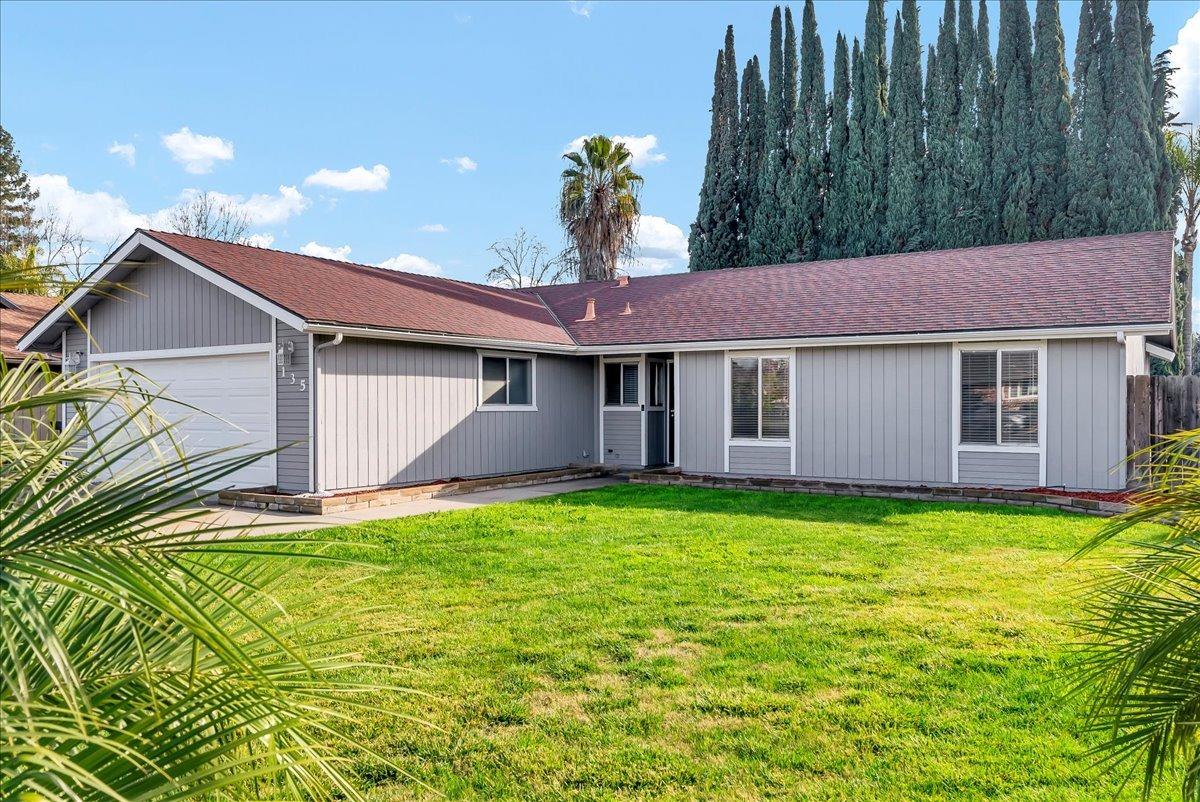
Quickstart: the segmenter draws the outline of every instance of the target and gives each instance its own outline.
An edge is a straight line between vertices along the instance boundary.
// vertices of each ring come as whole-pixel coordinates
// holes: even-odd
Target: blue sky
[[[739,63],[756,53],[765,61],[771,3],[610,3],[284,4],[65,4],[0,2],[0,115],[43,195],[102,247],[135,225],[151,225],[190,191],[214,191],[244,203],[260,241],[285,250],[324,249],[350,258],[478,281],[494,263],[487,246],[523,226],[556,249],[563,243],[554,213],[561,152],[577,136],[599,132],[632,137],[644,179],[641,272],[684,268],[686,231],[695,214],[706,145],[713,62],[727,23],[735,26]],[[1156,51],[1175,44],[1189,19],[1183,56],[1191,113],[1200,105],[1200,1],[1150,0]],[[829,76],[835,32],[861,36],[866,2],[827,2],[817,8]],[[923,39],[933,41],[943,2],[924,0],[921,13]],[[1062,13],[1070,59],[1080,4],[1063,0]],[[989,1],[994,35],[999,7]]]

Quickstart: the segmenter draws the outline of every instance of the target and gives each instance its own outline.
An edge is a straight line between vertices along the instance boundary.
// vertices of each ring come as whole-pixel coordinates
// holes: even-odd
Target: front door
[[[646,463],[648,467],[660,466],[673,463],[673,399],[672,384],[673,364],[670,360],[650,359],[648,363],[646,406]]]

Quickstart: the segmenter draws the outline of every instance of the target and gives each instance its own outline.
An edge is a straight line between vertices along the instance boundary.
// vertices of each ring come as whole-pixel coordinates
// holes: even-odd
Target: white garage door
[[[157,412],[170,422],[180,421],[173,431],[185,450],[190,452],[237,446],[229,455],[264,451],[275,447],[271,365],[269,352],[256,352],[175,358],[133,359],[125,355],[115,360],[94,354],[93,363],[115,362],[140,373],[165,388],[165,395],[211,414],[203,414],[178,404],[162,403],[156,405]],[[275,458],[273,453],[216,482],[215,487],[257,487],[275,484]]]

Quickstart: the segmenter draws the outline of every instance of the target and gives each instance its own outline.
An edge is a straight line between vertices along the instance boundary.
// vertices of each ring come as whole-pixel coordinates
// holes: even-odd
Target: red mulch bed
[[[1122,503],[1131,503],[1135,491],[1127,490],[1103,492],[1099,491],[1069,491],[1055,488],[1037,487],[1020,492],[1038,493],[1040,494],[1062,496],[1100,501]]]

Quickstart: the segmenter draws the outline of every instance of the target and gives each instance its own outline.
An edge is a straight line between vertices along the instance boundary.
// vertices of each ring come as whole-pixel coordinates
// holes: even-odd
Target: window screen
[[[1008,352],[1001,353],[1001,443],[1010,444],[1033,445],[1038,444],[1038,396],[1037,351]]]
[[[731,434],[733,438],[758,439],[759,410],[758,379],[758,358],[733,358],[731,362]]]
[[[761,363],[761,405],[762,411],[761,438],[780,438],[785,439],[789,437],[789,369],[788,360],[780,358],[762,358]]]
[[[506,358],[482,357],[482,379],[483,385],[482,404],[495,404],[502,405],[507,403],[506,380],[507,369],[506,364]]]
[[[526,358],[483,356],[481,362],[482,404],[494,406],[529,406],[533,405],[533,360]]]
[[[637,405],[638,399],[639,364],[634,363],[627,363],[622,365],[622,403],[625,405]]]
[[[974,351],[961,353],[961,377],[960,440],[963,445],[1037,445],[1039,441],[1038,420],[1039,387],[1038,380],[1038,351]]]
[[[790,366],[787,358],[771,357],[735,357],[730,362],[731,437],[737,439],[787,439],[790,435]]]
[[[533,404],[532,395],[532,361],[528,359],[509,358],[508,363],[508,404],[513,405],[529,405]]]

